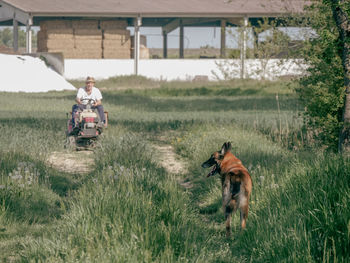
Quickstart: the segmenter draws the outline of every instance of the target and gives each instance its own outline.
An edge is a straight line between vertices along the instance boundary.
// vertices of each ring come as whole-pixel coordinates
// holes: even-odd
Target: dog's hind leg
[[[234,208],[231,204],[231,200],[230,183],[230,178],[228,175],[222,182],[222,203],[223,211],[225,216],[226,226],[226,236],[229,237],[231,233],[231,225],[230,227],[231,221],[231,215]]]
[[[245,204],[240,207],[240,218],[241,228],[244,229],[246,228],[246,222],[248,215],[249,208],[248,203]]]
[[[248,206],[247,206],[243,208],[241,208],[240,213],[241,228],[244,229],[246,228],[246,222],[248,214]]]
[[[230,237],[231,233],[231,222],[232,210],[230,206],[226,206],[225,210],[226,230],[226,237]]]
[[[231,234],[231,223],[232,213],[235,213],[237,209],[238,206],[236,200],[232,199],[229,203],[228,207],[227,205],[226,207],[224,213],[225,211],[226,227],[226,237],[229,237]]]

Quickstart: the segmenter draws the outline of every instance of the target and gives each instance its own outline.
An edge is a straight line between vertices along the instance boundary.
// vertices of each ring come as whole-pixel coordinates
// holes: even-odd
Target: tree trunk
[[[333,15],[339,32],[341,42],[342,58],[342,62],[344,70],[344,76],[345,96],[344,100],[343,121],[343,126],[340,132],[339,139],[339,143],[338,148],[339,152],[350,153],[350,22],[349,17],[345,10],[343,6],[348,5],[350,0],[332,0],[331,3]]]

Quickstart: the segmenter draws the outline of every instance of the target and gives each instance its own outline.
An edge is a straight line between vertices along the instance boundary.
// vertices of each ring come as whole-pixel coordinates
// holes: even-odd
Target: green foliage
[[[257,40],[254,47],[254,57],[263,60],[268,60],[274,58],[280,58],[284,54],[285,59],[288,54],[288,44],[290,40],[289,36],[279,30],[277,24],[276,20],[271,20],[267,18],[263,18],[262,20],[258,20],[258,26],[254,27],[253,30],[257,37],[264,32],[264,40]]]
[[[290,57],[289,45],[291,41],[289,36],[281,31],[278,27],[279,26],[277,22],[279,18],[274,19],[264,18],[258,20],[258,25],[253,27],[249,25],[246,27],[242,24],[238,31],[240,36],[240,46],[242,46],[244,39],[247,43],[249,40],[254,42],[254,48],[249,50],[246,46],[246,58],[250,59],[255,58],[257,63],[257,67],[253,67],[248,71],[247,69],[245,75],[249,71],[249,74],[245,77],[257,77],[264,80],[268,75],[268,68],[269,62],[273,59],[279,59],[279,67],[282,67],[283,59]],[[236,79],[240,74],[241,61],[232,61],[226,60],[224,61],[216,62],[217,68],[220,74],[219,74],[214,71],[212,73],[217,79],[232,80]],[[240,59],[241,50],[232,50],[229,55],[229,58]],[[255,39],[250,39],[249,31],[253,33]],[[230,34],[234,34],[232,32],[229,31]]]
[[[5,29],[0,30],[0,44],[4,45],[8,47],[13,47],[13,33],[12,29],[8,28],[3,28]],[[18,47],[22,47],[22,48],[26,47],[26,33],[23,29],[19,28],[18,31]],[[33,29],[32,31],[32,46],[35,47],[37,46],[37,35]]]
[[[11,47],[13,45],[13,41],[12,30],[8,28],[3,29],[5,30],[0,31],[0,35],[1,43],[2,44],[6,46]]]
[[[342,123],[342,115],[344,103],[345,88],[344,85],[344,72],[342,64],[340,49],[339,34],[333,17],[331,8],[323,0],[315,3],[309,8],[307,23],[317,32],[317,37],[309,39],[306,43],[302,53],[306,62],[309,66],[307,75],[300,80],[301,88],[297,90],[301,99],[306,107],[305,120],[306,124],[312,129],[314,129],[316,135],[321,143],[333,150],[337,149],[339,133]]]

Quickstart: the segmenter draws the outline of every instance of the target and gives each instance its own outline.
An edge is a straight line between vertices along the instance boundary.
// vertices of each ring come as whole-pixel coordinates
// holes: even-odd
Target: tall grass
[[[150,150],[142,139],[134,135],[123,135],[106,140],[107,147],[97,153],[97,164],[98,170],[92,175],[92,179],[77,192],[69,205],[72,209],[64,217],[55,231],[38,242],[30,245],[28,254],[23,254],[23,260],[35,259],[52,262],[91,261],[104,261],[149,262],[166,262],[179,261],[199,257],[201,248],[194,245],[198,242],[202,243],[206,237],[196,219],[195,213],[189,204],[188,196],[184,195],[182,190],[173,176],[166,174],[164,170],[152,162]],[[52,233],[56,238],[52,239]]]
[[[193,191],[194,197],[200,209],[200,213],[212,222],[221,224],[221,231],[224,232],[223,215],[221,208],[221,191],[220,180],[213,178],[205,179],[206,172],[198,165],[208,158],[213,151],[220,149],[222,143],[226,141],[233,141],[233,153],[240,158],[249,170],[253,180],[253,191],[250,204],[250,211],[247,230],[243,233],[239,233],[239,216],[234,217],[234,238],[231,244],[232,253],[242,255],[243,261],[260,262],[349,262],[350,215],[348,207],[350,189],[349,172],[350,164],[348,160],[335,155],[294,153],[276,144],[273,144],[263,136],[257,136],[251,131],[245,131],[230,124],[215,130],[209,125],[194,129],[190,133],[174,141],[180,153],[190,161],[190,178],[195,186]]]
[[[194,83],[182,82],[156,82],[141,78],[117,78],[98,83],[103,88],[104,106],[109,112],[109,126],[94,153],[95,169],[87,174],[69,174],[53,169],[45,160],[54,151],[64,151],[63,145],[66,122],[75,94],[71,92],[52,92],[40,94],[6,93],[0,96],[0,130],[0,261],[37,262],[343,262],[349,262],[350,219],[349,160],[335,155],[328,155],[309,147],[312,137],[301,130],[302,124],[299,114],[303,109],[290,88],[281,82]],[[249,170],[253,180],[253,189],[246,232],[240,232],[238,214],[233,217],[233,239],[225,239],[224,215],[221,209],[221,186],[218,177],[205,178],[207,171],[199,166],[205,160],[226,141],[232,141],[234,152]],[[177,175],[167,173],[158,163],[158,154],[153,147],[158,135],[162,135],[188,163],[188,172],[181,178]],[[186,189],[179,185],[179,179],[191,181],[192,188]],[[76,86],[82,85],[78,80]]]

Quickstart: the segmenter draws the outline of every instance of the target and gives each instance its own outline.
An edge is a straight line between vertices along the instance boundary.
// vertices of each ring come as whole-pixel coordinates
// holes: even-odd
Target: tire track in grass
[[[157,162],[169,173],[173,174],[178,175],[178,181],[180,185],[187,189],[192,188],[192,183],[189,181],[183,178],[188,172],[187,168],[187,164],[180,156],[176,154],[172,145],[166,143],[166,139],[163,135],[157,138],[157,142],[153,144],[153,147],[156,151],[157,158]]]
[[[83,174],[91,172],[94,168],[94,164],[93,151],[76,151],[74,152],[52,152],[48,158],[47,163],[53,168],[60,171],[70,173],[76,173]]]

